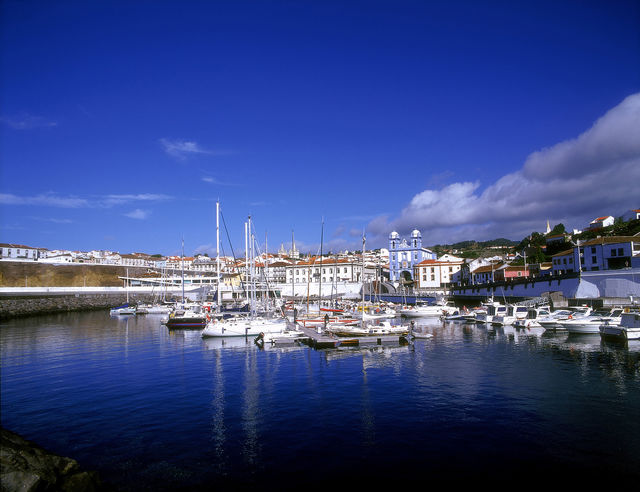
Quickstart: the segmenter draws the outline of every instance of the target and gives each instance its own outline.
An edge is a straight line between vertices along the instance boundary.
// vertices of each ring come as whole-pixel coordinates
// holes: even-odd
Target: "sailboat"
[[[249,216],[248,221],[245,225],[245,249],[246,253],[250,288],[247,292],[250,303],[250,310],[248,316],[236,317],[225,319],[214,317],[208,321],[202,332],[202,337],[212,337],[257,336],[261,334],[274,333],[280,333],[285,331],[287,327],[287,322],[286,318],[272,318],[260,317],[256,315],[255,299],[254,270],[254,238],[251,228],[251,216]]]
[[[127,298],[126,303],[110,310],[110,315],[136,315],[136,308],[129,305],[129,283],[128,268],[126,271],[127,278],[126,281],[126,296]]]
[[[363,315],[360,322],[360,325],[351,326],[347,326],[336,323],[327,324],[326,331],[339,336],[372,336],[395,335],[405,335],[409,333],[409,327],[400,325],[394,326],[388,321],[384,321],[378,324],[366,323]],[[362,298],[363,314],[364,314],[365,259],[366,238],[363,231],[362,266],[362,271],[361,275],[362,283]]]

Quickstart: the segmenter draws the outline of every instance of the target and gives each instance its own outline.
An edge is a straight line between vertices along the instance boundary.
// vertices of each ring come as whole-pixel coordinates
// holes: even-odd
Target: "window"
[[[595,247],[591,247],[591,253],[594,254],[596,253],[596,249]]]
[[[622,248],[618,248],[618,256],[624,256],[624,249]]]
[[[593,264],[597,263],[597,258],[594,254],[594,256],[592,256],[592,263],[595,263]]]
[[[611,256],[616,256],[616,249],[612,249],[611,254]]]

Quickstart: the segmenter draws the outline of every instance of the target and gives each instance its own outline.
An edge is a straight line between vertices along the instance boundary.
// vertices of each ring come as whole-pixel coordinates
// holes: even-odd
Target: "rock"
[[[25,491],[61,491],[76,492],[85,491],[89,492],[107,490],[96,472],[86,471],[81,470],[77,462],[70,458],[55,455],[33,443],[8,430],[1,428],[0,445],[0,483],[2,492]]]

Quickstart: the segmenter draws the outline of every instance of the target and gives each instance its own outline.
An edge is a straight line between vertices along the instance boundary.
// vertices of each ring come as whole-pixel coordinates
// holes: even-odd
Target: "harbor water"
[[[110,317],[106,312],[83,312],[9,320],[0,325],[1,359],[1,425],[55,453],[76,459],[84,469],[98,471],[103,481],[118,490],[236,490],[242,488],[297,490],[333,487],[354,482],[374,490],[390,484],[492,484],[508,486],[525,483],[585,485],[605,479],[611,484],[637,483],[640,476],[640,341],[621,344],[600,341],[599,335],[544,334],[523,330],[444,322],[434,318],[417,319],[418,328],[435,336],[405,345],[381,345],[318,350],[302,345],[261,348],[245,338],[203,339],[197,330],[168,330],[157,316]]]

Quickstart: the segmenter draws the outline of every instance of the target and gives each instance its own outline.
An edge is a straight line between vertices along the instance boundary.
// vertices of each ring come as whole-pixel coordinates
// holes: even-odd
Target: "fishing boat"
[[[599,332],[602,339],[612,339],[624,341],[631,340],[640,340],[640,313],[636,311],[631,312],[626,312],[622,313],[619,324],[613,324],[607,321],[599,326]]]

